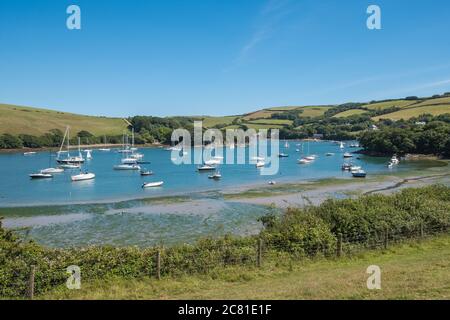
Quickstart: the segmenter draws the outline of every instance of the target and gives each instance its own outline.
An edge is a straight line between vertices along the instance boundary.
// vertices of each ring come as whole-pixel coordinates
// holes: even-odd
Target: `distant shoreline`
[[[40,153],[38,152],[58,151],[60,147],[43,147],[39,148],[34,148],[4,149],[0,149],[0,154],[13,154],[20,153],[33,152]],[[90,145],[79,145],[82,150],[87,148],[95,150],[95,149],[108,148],[120,148],[124,145],[120,144],[94,144]],[[141,148],[164,147],[164,144],[145,144],[141,145],[136,145],[136,147]],[[79,147],[72,147],[71,150],[77,151]]]

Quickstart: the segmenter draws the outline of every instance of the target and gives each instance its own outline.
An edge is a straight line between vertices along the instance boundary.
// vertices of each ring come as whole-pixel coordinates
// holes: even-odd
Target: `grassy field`
[[[217,125],[222,124],[231,125],[231,123],[239,116],[224,116],[222,117],[205,117],[203,120],[203,126],[207,128],[211,128]]]
[[[446,105],[429,105],[418,107],[409,107],[399,111],[379,116],[372,118],[375,122],[381,119],[390,119],[394,120],[407,119],[414,117],[417,117],[423,114],[427,114],[438,115],[448,113],[450,113],[450,104]]]
[[[371,110],[382,110],[393,107],[397,107],[402,108],[407,107],[413,104],[417,103],[417,101],[405,100],[395,100],[393,101],[383,102],[371,104],[364,105],[363,107],[368,109]]]
[[[292,120],[278,119],[259,119],[257,120],[252,120],[247,122],[247,123],[256,124],[260,124],[277,125],[290,125],[294,122]]]
[[[28,134],[40,136],[52,129],[59,129],[64,132],[67,125],[71,126],[72,135],[82,130],[86,130],[95,135],[121,135],[127,126],[123,120],[118,118],[97,117],[80,115],[75,114],[44,109],[30,108],[11,105],[0,104],[0,134],[6,133],[15,134]]]
[[[70,291],[63,287],[58,288],[51,292],[37,298],[46,299],[249,299],[450,299],[450,235],[393,246],[388,250],[368,251],[353,257],[346,257],[334,260],[317,259],[298,262],[288,261],[265,261],[261,269],[236,267],[230,267],[210,276],[192,276],[175,279],[163,279],[159,281],[149,278],[137,280],[113,279],[105,281],[82,282],[82,289]],[[378,265],[381,269],[381,290],[367,290],[366,283],[368,276],[365,271],[369,265]]]
[[[339,118],[343,118],[355,115],[359,115],[363,114],[367,112],[366,110],[356,109],[350,109],[352,110],[347,110],[343,112],[341,112],[333,116],[334,117]]]

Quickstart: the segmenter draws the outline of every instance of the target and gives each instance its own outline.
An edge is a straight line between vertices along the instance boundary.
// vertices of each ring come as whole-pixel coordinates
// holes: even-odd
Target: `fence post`
[[[337,257],[341,257],[342,253],[342,237],[343,239],[342,233],[340,233],[338,234],[337,245]]]
[[[161,251],[159,248],[157,252],[156,271],[156,275],[158,280],[162,279],[161,278]]]
[[[384,237],[384,249],[387,249],[388,247],[388,239],[389,235],[388,231],[388,227],[385,228]]]
[[[31,300],[33,300],[34,296],[35,284],[35,273],[36,269],[35,265],[32,265],[31,267],[29,279],[28,286],[28,298]]]
[[[423,238],[424,236],[424,230],[423,221],[420,225],[420,237]]]
[[[262,263],[262,238],[259,238],[258,240],[257,257],[257,266],[258,268],[261,267]]]

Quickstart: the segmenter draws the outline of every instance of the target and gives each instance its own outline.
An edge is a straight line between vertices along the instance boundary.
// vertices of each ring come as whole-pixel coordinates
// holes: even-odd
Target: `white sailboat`
[[[81,154],[80,145],[80,138],[78,138],[78,156],[71,156],[70,153],[70,129],[69,125],[66,129],[65,135],[64,135],[62,143],[58,152],[56,161],[61,164],[79,164],[84,163],[85,160],[83,158]],[[64,143],[67,138],[67,151],[63,151]],[[61,153],[66,153],[66,157],[65,158],[61,158]]]
[[[342,151],[345,147],[344,148],[344,144],[341,140],[340,144],[340,148]]]
[[[104,137],[104,146],[103,148],[99,148],[98,150],[104,152],[108,152],[112,149],[108,148],[107,149],[106,136],[104,136]]]
[[[93,159],[91,152],[91,150],[86,150],[86,159],[89,160]]]
[[[81,173],[77,175],[71,176],[71,180],[74,182],[78,181],[91,180],[95,178],[95,174],[94,173],[84,172],[86,173]]]

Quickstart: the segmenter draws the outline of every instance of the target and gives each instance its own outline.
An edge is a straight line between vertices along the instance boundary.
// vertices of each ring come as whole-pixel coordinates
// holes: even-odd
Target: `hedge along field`
[[[63,284],[67,281],[66,268],[72,264],[80,267],[83,280],[97,280],[111,277],[132,278],[141,278],[155,275],[159,273],[164,277],[175,277],[183,275],[204,274],[219,271],[230,265],[238,265],[252,267],[261,263],[262,257],[267,261],[289,261],[319,256],[324,257],[334,257],[338,248],[343,247],[345,253],[352,254],[346,249],[355,246],[367,247],[370,242],[376,243],[385,236],[388,229],[391,240],[400,240],[415,237],[419,234],[444,232],[450,228],[450,187],[436,185],[417,189],[406,189],[391,196],[381,195],[368,195],[355,199],[329,200],[316,207],[312,206],[302,209],[291,208],[281,215],[271,214],[260,219],[265,227],[258,236],[237,238],[228,236],[218,239],[202,239],[193,245],[180,245],[167,248],[152,247],[141,249],[135,247],[117,248],[111,246],[62,249],[49,249],[17,237],[13,232],[0,228],[0,296],[21,298],[26,296],[31,265],[36,266],[35,291],[38,295]],[[158,252],[160,253],[160,268],[156,267]]]

